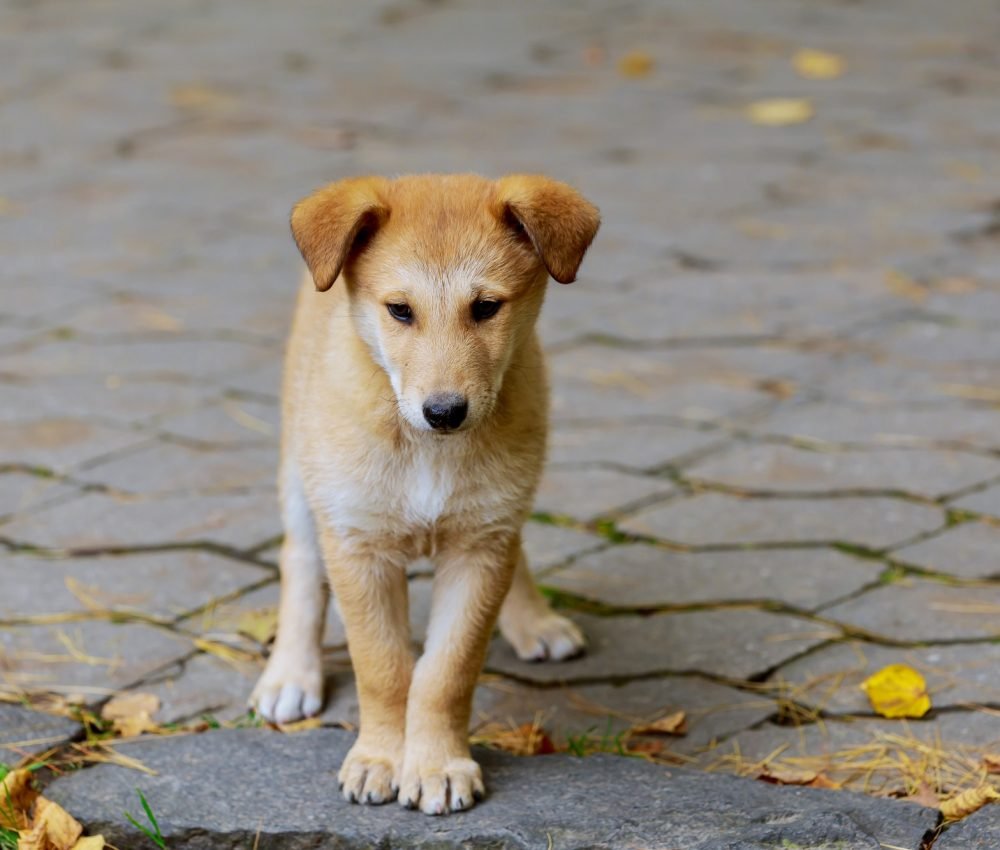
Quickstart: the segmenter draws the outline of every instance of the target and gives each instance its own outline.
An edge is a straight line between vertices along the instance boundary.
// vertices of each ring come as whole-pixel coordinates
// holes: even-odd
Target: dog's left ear
[[[326,291],[333,285],[351,254],[360,249],[367,240],[389,217],[389,208],[385,199],[386,180],[378,177],[358,177],[331,183],[298,202],[293,209],[291,217],[291,229],[296,242],[313,278],[317,290]]]
[[[543,176],[529,175],[510,175],[498,180],[498,198],[501,205],[501,215],[526,234],[550,275],[557,281],[564,284],[573,282],[585,253],[596,235],[600,222],[599,210],[570,186]]]

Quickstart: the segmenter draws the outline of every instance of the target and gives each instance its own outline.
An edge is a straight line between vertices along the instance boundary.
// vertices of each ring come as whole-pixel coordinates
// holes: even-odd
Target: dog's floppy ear
[[[502,207],[501,214],[517,228],[523,229],[550,275],[557,281],[564,284],[573,282],[584,255],[596,235],[600,222],[599,210],[570,186],[543,176],[529,175],[510,175],[498,180],[498,196]]]
[[[359,177],[331,183],[298,202],[294,207],[291,216],[291,229],[297,245],[319,291],[327,291],[337,279],[352,251],[366,240],[389,216],[389,207],[383,199],[386,180],[376,177]]]

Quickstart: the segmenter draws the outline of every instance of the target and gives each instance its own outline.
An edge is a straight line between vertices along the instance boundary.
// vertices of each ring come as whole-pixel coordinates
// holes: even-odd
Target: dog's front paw
[[[440,815],[469,809],[486,794],[480,766],[469,757],[457,757],[440,760],[429,758],[412,757],[408,755],[404,764],[402,780],[400,784],[399,803],[410,810],[418,808],[424,813],[430,815]]]
[[[260,716],[269,721],[280,724],[293,722],[319,713],[322,707],[322,672],[318,660],[313,664],[290,662],[274,654],[256,685],[250,699],[250,704]]]
[[[384,743],[378,744],[359,739],[346,756],[338,775],[339,785],[344,798],[350,802],[376,805],[392,801],[396,798],[399,787],[400,757],[402,750],[402,739],[394,747]]]
[[[567,618],[552,611],[548,611],[541,615],[534,615],[512,622],[504,623],[502,630],[505,638],[511,645],[520,659],[527,661],[564,660],[578,656],[584,651],[586,644],[585,637],[577,625]]]

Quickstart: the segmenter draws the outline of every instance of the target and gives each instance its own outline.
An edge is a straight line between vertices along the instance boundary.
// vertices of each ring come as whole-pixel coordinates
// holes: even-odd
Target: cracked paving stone
[[[114,428],[83,419],[66,416],[54,416],[41,419],[0,421],[0,463],[42,467],[59,472],[70,471],[84,463],[148,440],[145,436],[133,430]]]
[[[840,634],[837,629],[799,617],[744,608],[725,609],[669,613],[646,616],[623,615],[603,617],[574,612],[568,614],[584,631],[588,644],[587,653],[579,658],[554,664],[535,664],[518,660],[511,648],[502,642],[494,642],[488,657],[487,669],[509,675],[523,681],[542,683],[570,683],[611,677],[624,678],[666,672],[695,672],[745,681]]]
[[[983,514],[1000,519],[1000,486],[995,486],[966,496],[948,505],[951,507]]]
[[[68,695],[81,695],[86,702],[93,702],[117,690],[128,686],[161,667],[176,661],[194,649],[190,639],[163,628],[137,623],[115,623],[104,620],[69,621],[56,625],[41,625],[0,627],[0,689],[15,693],[52,691]]]
[[[783,759],[830,757],[827,769],[835,770],[839,759],[834,755],[842,751],[855,750],[851,758],[858,760],[857,748],[875,744],[886,744],[890,750],[909,750],[911,757],[921,759],[920,755],[901,742],[914,741],[965,753],[977,763],[984,752],[993,752],[1000,741],[1000,727],[993,712],[973,711],[948,713],[925,720],[890,720],[875,718],[826,719],[821,723],[798,726],[783,726],[770,724],[738,733],[701,758],[706,765],[714,759],[737,753],[742,764],[753,764],[770,758]],[[897,791],[903,783],[902,773],[895,766],[885,775],[873,775],[868,786],[872,791]],[[894,736],[888,744],[885,736]]]
[[[892,445],[932,441],[959,443],[990,449],[1000,447],[1000,410],[966,409],[958,413],[954,408],[922,409],[847,406],[828,402],[798,407],[778,412],[752,427],[760,433],[834,443],[877,443]]]
[[[801,608],[813,609],[857,591],[877,579],[882,569],[882,563],[853,558],[833,550],[759,550],[709,551],[696,553],[676,552],[644,544],[629,544],[615,546],[577,559],[571,566],[546,576],[543,581],[544,586],[612,606],[642,609],[739,601],[774,601]]]
[[[1000,578],[1000,527],[982,522],[965,522],[951,528],[936,536],[894,552],[893,557],[903,563],[965,579],[979,579]]]
[[[938,498],[1000,475],[1000,461],[947,450],[886,449],[823,452],[809,451],[785,446],[763,445],[747,445],[724,452],[693,465],[686,473],[692,480],[710,482],[740,489],[779,492],[900,491]]]
[[[0,561],[0,620],[44,619],[71,613],[86,615],[110,612],[170,620],[219,598],[242,591],[274,576],[272,571],[252,564],[198,550],[174,550],[163,552],[62,559],[51,559],[19,554],[9,554]]]
[[[28,513],[32,510],[50,503],[71,498],[79,494],[78,488],[55,478],[18,471],[0,473],[0,523],[18,514]]]
[[[565,464],[592,463],[612,463],[636,469],[654,469],[697,451],[720,443],[726,438],[716,432],[682,428],[674,425],[624,422],[595,425],[557,426],[550,435],[548,456],[550,463]]]
[[[846,543],[874,549],[886,549],[943,526],[946,518],[940,509],[896,499],[882,498],[837,498],[815,499],[775,498],[750,498],[721,493],[702,493],[692,497],[641,510],[618,524],[622,531],[693,546],[717,544],[738,545],[772,543]]]
[[[677,490],[670,480],[628,474],[612,470],[597,468],[567,469],[548,467],[541,481],[535,501],[535,511],[560,516],[568,516],[586,522],[613,515],[623,509],[651,498],[666,497]]]
[[[952,640],[974,640],[1000,637],[1000,586],[950,586],[936,581],[911,578],[905,579],[873,589],[856,598],[823,610],[822,616],[854,629],[895,641],[929,643]]]
[[[138,499],[93,492],[63,504],[43,508],[26,517],[18,518],[3,526],[4,535],[15,541],[45,548],[85,550],[186,542],[208,542],[246,549],[278,535],[281,531],[278,509],[274,493],[264,491],[251,493],[183,495]]]
[[[182,491],[221,492],[253,488],[274,493],[272,497],[277,505],[277,496],[274,492],[278,465],[278,446],[233,448],[222,450],[210,450],[156,441],[147,443],[134,451],[118,455],[106,461],[91,465],[77,476],[80,480],[109,487],[122,492],[147,496],[177,493]]]
[[[536,573],[542,573],[576,559],[582,555],[604,548],[610,544],[607,540],[591,533],[539,522],[527,522],[522,531],[522,542],[530,569]]]
[[[18,761],[25,756],[42,752],[79,734],[82,730],[80,724],[66,717],[48,714],[15,704],[0,703],[0,762],[12,763]]]
[[[710,746],[716,741],[761,722],[778,711],[776,703],[767,696],[742,691],[701,678],[672,676],[619,684],[602,684],[540,688],[487,675],[478,684],[473,707],[473,734],[485,724],[517,725],[537,721],[561,745],[568,737],[591,731],[598,737],[606,735],[610,738],[635,725],[653,720],[676,710],[685,711],[687,734],[668,740],[669,750],[684,753]]]
[[[759,387],[760,382],[774,379],[772,375],[755,373],[740,364],[741,351],[705,354],[623,351],[605,347],[590,346],[582,349],[573,349],[550,358],[552,377],[552,421],[606,417],[622,418],[646,415],[678,417],[698,421],[735,416],[773,398]]]
[[[276,445],[279,428],[280,409],[278,405],[247,399],[224,398],[206,406],[179,414],[157,419],[156,426],[162,432],[182,439],[219,446],[260,445]]]
[[[934,842],[934,850],[996,850],[1000,845],[1000,807],[991,804],[950,827]]]
[[[344,848],[369,848],[385,841],[387,833],[398,846],[449,848],[493,846],[516,850],[552,846],[564,848],[615,847],[757,850],[784,845],[816,850],[836,846],[849,850],[866,850],[881,842],[910,847],[935,821],[937,813],[911,804],[839,792],[774,786],[750,780],[664,767],[635,759],[599,755],[581,759],[563,755],[523,758],[477,749],[488,791],[488,798],[471,812],[452,816],[445,822],[412,814],[393,804],[373,811],[344,802],[327,783],[314,778],[334,776],[355,735],[343,730],[323,729],[288,735],[261,729],[211,731],[203,734],[122,743],[117,750],[156,771],[153,777],[106,763],[61,777],[47,787],[46,795],[117,846],[132,847],[139,836],[120,814],[138,786],[156,813],[167,844],[175,850],[246,848],[259,832],[263,847],[292,850],[331,843]],[[260,765],[294,765],[281,784]],[[226,806],[218,805],[218,788],[226,788]],[[553,805],[553,788],[558,788],[559,805]]]
[[[767,681],[780,689],[781,693],[794,701],[833,713],[849,713],[866,714],[872,711],[867,696],[860,686],[863,680],[889,664],[905,664],[919,671],[927,681],[933,708],[963,708],[976,705],[1000,705],[1000,686],[995,673],[1000,663],[1000,644],[943,645],[911,648],[894,648],[854,641],[847,641],[822,648],[781,667]]]

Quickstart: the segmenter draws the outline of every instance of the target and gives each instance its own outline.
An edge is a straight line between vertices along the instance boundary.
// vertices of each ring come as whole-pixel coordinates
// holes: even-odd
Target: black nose
[[[426,420],[433,428],[441,430],[458,428],[465,419],[468,411],[468,403],[466,399],[456,394],[430,396],[425,402],[423,408],[423,413]]]

